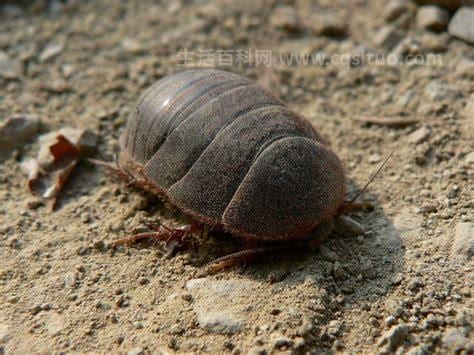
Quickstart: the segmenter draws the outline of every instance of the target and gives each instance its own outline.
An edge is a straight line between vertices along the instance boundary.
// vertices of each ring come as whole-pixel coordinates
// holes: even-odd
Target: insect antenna
[[[376,170],[374,171],[369,179],[362,189],[358,192],[356,194],[352,199],[348,201],[344,201],[340,208],[339,207],[338,215],[344,214],[346,212],[352,209],[353,206],[356,205],[355,201],[365,192],[369,185],[373,182],[375,178],[380,172],[384,167],[392,156],[394,152],[393,150],[384,160]]]

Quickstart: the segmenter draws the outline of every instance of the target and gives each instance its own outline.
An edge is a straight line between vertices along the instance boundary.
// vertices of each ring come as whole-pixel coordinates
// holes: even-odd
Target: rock
[[[462,7],[455,13],[451,20],[449,24],[448,31],[451,36],[458,38],[467,42],[474,45],[474,7]]]
[[[474,94],[472,94],[470,98],[467,102],[462,112],[462,115],[466,118],[472,120],[474,117]]]
[[[420,144],[424,142],[430,137],[431,133],[431,128],[427,126],[423,126],[411,133],[407,138],[410,143],[415,144]]]
[[[64,44],[50,43],[41,51],[38,58],[40,62],[45,62],[55,57],[61,53],[64,47]]]
[[[401,41],[404,36],[402,32],[394,25],[383,26],[375,35],[374,38],[374,43],[378,46],[383,48],[388,51],[392,50]]]
[[[0,160],[7,157],[13,150],[18,148],[30,141],[38,132],[40,125],[40,121],[38,117],[33,115],[18,115],[7,118],[0,126]]]
[[[322,244],[319,248],[319,251],[322,257],[326,260],[332,262],[339,260],[339,255],[327,247],[323,245]]]
[[[474,1],[472,0],[414,0],[420,5],[438,5],[445,8],[449,10],[456,10],[459,8],[464,5],[468,6],[469,5],[474,5]]]
[[[297,13],[294,7],[290,6],[277,6],[274,10],[270,18],[270,24],[276,28],[283,29],[289,32],[294,32],[300,30],[300,21]]]
[[[127,355],[141,355],[145,354],[144,349],[141,347],[136,347],[134,348],[133,348],[128,351],[127,350]]]
[[[3,344],[7,342],[10,337],[10,331],[8,325],[4,324],[0,324],[0,344]]]
[[[474,151],[472,152],[471,152],[465,156],[464,161],[468,164],[474,164]]]
[[[5,52],[0,50],[0,77],[2,77],[6,79],[15,79],[21,76],[21,65],[19,61],[17,60],[11,59]]]
[[[279,348],[286,347],[290,347],[292,346],[294,342],[289,338],[283,336],[279,336],[273,340],[274,347]]]
[[[338,234],[347,237],[356,237],[365,233],[364,227],[358,222],[347,216],[342,215],[338,218],[335,224],[334,231]]]
[[[447,348],[457,353],[464,349],[468,350],[467,349],[469,343],[469,339],[468,339],[456,328],[450,328],[445,331],[442,336],[442,342],[445,348]]]
[[[457,64],[455,69],[455,73],[458,78],[462,80],[473,80],[474,82],[474,60],[473,60],[466,58],[461,58]],[[472,94],[471,98],[474,102],[474,94]]]
[[[409,5],[408,1],[404,0],[391,0],[386,7],[383,13],[383,16],[387,22],[391,22],[395,20],[408,11],[409,11]]]
[[[345,36],[347,33],[347,28],[346,21],[342,18],[330,14],[320,15],[319,14],[311,17],[310,20],[310,27],[314,34],[324,36],[332,37],[337,38]]]
[[[420,43],[423,48],[426,52],[433,52],[438,53],[446,51],[448,47],[450,36],[445,33],[439,35],[430,33],[424,33],[420,38]]]
[[[432,81],[425,87],[424,92],[426,96],[430,99],[435,102],[444,100],[451,101],[455,99],[460,95],[460,91],[455,87],[450,85],[444,84],[439,83],[435,81]]]
[[[416,22],[417,26],[421,29],[429,30],[435,32],[441,32],[445,30],[448,24],[449,20],[449,12],[437,6],[428,5],[426,6],[422,6],[418,9],[416,17]]]
[[[137,54],[143,51],[143,48],[140,42],[137,40],[130,38],[124,38],[121,43],[122,47],[125,51],[130,53],[133,54]]]
[[[371,154],[368,158],[368,162],[372,164],[374,164],[379,162],[383,159],[382,158],[379,153],[373,153],[375,154]]]
[[[399,325],[393,326],[390,330],[383,334],[379,339],[377,345],[384,348],[390,352],[395,352],[404,342],[408,334],[409,328],[405,325],[401,324]]]
[[[190,280],[186,284],[186,289],[191,293],[194,302],[193,304],[200,327],[212,333],[229,334],[233,334],[242,330],[246,325],[247,310],[249,297],[255,292],[252,282],[238,279],[222,280],[212,280],[204,278]]]
[[[471,259],[474,253],[474,222],[459,222],[456,227],[453,245],[451,251],[452,258]]]
[[[420,42],[415,39],[411,37],[407,37],[402,39],[390,53],[389,58],[392,61],[391,64],[399,62],[403,62],[409,55],[412,59],[422,53],[422,48]]]
[[[332,274],[335,280],[342,280],[344,279],[346,274],[344,269],[340,263],[336,261],[333,265],[332,270]]]

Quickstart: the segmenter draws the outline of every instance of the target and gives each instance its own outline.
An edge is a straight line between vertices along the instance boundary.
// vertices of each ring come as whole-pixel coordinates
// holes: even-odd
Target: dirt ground
[[[198,237],[199,246],[168,255],[164,246],[146,242],[127,247],[113,247],[110,243],[157,220],[177,227],[187,222],[176,210],[154,197],[131,190],[107,177],[102,170],[82,160],[60,195],[58,208],[50,214],[29,192],[19,162],[35,156],[38,149],[37,137],[17,148],[0,164],[0,353],[64,352],[195,353],[329,353],[333,352],[426,354],[474,352],[472,332],[472,260],[473,215],[474,47],[443,32],[438,34],[421,29],[415,24],[416,4],[409,2],[406,10],[397,20],[391,20],[402,36],[393,45],[376,38],[379,30],[387,25],[387,2],[374,0],[286,1],[282,4],[254,1],[162,1],[39,1],[23,6],[0,1],[0,50],[14,61],[12,74],[0,76],[0,122],[16,114],[33,114],[41,120],[41,134],[69,126],[91,129],[99,136],[96,157],[111,157],[135,101],[144,89],[163,76],[201,63],[219,50],[272,50],[273,55],[280,53],[347,55],[356,61],[367,53],[396,53],[402,60],[394,65],[327,63],[323,65],[275,64],[270,71],[249,61],[220,66],[264,83],[295,110],[305,115],[330,142],[346,167],[350,196],[362,186],[387,154],[395,154],[362,198],[375,206],[372,211],[351,213],[350,217],[364,227],[365,232],[357,236],[333,234],[318,251],[288,255],[275,254],[254,265],[237,267],[213,274],[204,266],[212,259],[237,249],[240,243],[220,233]],[[395,118],[403,124],[384,125],[361,123],[358,117]],[[410,53],[420,55],[418,63],[402,61]],[[437,54],[435,63],[427,61],[427,54]],[[195,56],[183,58],[183,49]]]

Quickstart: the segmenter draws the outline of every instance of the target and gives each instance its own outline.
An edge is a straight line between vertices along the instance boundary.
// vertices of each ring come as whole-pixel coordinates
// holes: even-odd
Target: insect
[[[328,143],[306,119],[293,111],[281,101],[251,80],[230,72],[212,69],[198,69],[185,71],[164,77],[144,92],[135,107],[120,140],[121,151],[116,164],[102,162],[118,175],[163,197],[199,224],[220,229],[248,241],[298,241],[314,235],[320,240],[332,231],[334,219],[348,210],[349,202],[344,200],[346,191],[344,169],[338,157],[331,149]],[[133,236],[132,240],[153,236],[164,239],[181,238],[198,229],[193,223],[190,227],[174,230],[161,226],[151,232]]]

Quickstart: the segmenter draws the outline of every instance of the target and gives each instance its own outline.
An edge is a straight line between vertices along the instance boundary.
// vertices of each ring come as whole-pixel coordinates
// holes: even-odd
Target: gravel
[[[448,31],[451,36],[458,38],[467,42],[474,45],[474,25],[473,27],[474,19],[474,7],[462,7],[455,13],[449,24]]]

